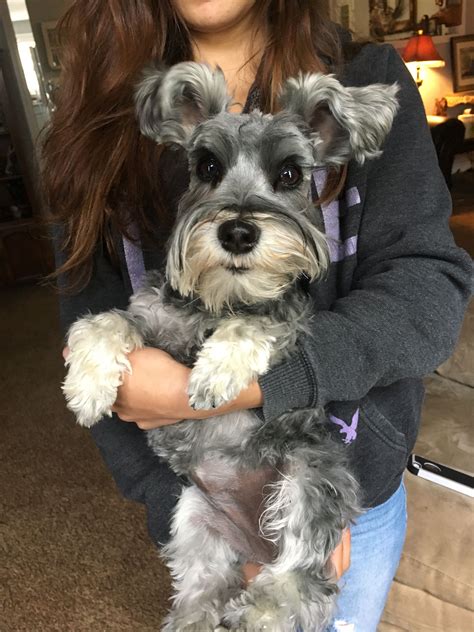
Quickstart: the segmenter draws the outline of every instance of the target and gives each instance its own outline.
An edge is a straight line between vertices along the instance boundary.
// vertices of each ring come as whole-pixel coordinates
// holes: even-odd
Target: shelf
[[[385,39],[384,43],[388,43],[392,45],[396,48],[404,48],[409,40],[411,35],[406,38],[400,39]],[[435,45],[449,43],[452,37],[457,37],[456,33],[451,35],[432,36],[433,41]]]
[[[4,221],[0,221],[0,233],[5,232],[9,232],[13,230],[19,230],[25,228],[30,228],[38,225],[37,221],[33,218],[21,218]]]
[[[22,180],[24,176],[20,175],[12,175],[10,176],[0,176],[0,183],[4,182],[8,182],[18,180]]]

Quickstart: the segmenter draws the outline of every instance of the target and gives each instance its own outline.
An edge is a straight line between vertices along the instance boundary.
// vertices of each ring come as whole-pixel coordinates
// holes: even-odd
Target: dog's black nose
[[[218,237],[222,246],[225,250],[234,254],[245,254],[251,251],[258,242],[261,230],[255,224],[237,219],[224,222],[218,229]]]

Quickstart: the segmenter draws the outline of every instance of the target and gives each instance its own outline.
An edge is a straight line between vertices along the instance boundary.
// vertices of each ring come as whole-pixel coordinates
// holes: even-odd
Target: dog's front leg
[[[212,409],[232,400],[253,381],[268,370],[275,343],[275,337],[268,333],[268,324],[265,318],[233,318],[223,322],[205,343],[199,352],[190,377],[188,390],[190,405],[196,409]]]
[[[172,539],[163,550],[173,579],[173,608],[165,620],[162,632],[210,632],[218,628],[226,602],[239,592],[242,577],[238,564],[238,556],[216,531],[209,528],[214,522],[213,509],[202,492],[196,487],[189,487],[184,490],[179,499],[172,523]]]
[[[66,361],[68,372],[63,385],[63,391],[68,403],[68,408],[74,412],[79,424],[89,427],[95,424],[105,415],[111,415],[111,409],[117,397],[117,389],[121,385],[123,373],[132,371],[127,355],[135,349],[143,347],[143,339],[134,322],[126,313],[116,310],[100,314],[87,316],[78,320],[70,328],[67,339],[69,351]]]

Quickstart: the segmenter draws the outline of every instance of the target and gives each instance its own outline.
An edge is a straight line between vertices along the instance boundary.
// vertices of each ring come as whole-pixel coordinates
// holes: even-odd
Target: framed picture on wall
[[[444,4],[445,6],[439,12],[441,17],[442,23],[449,27],[458,26],[462,24],[463,12],[463,0],[445,0]]]
[[[355,23],[355,0],[334,0],[330,3],[331,19],[344,27],[347,30],[354,31],[356,30]]]
[[[413,31],[416,29],[417,21],[417,0],[369,0],[370,22],[370,36],[382,42],[386,36]]]
[[[61,66],[60,64],[59,51],[60,47],[59,38],[57,27],[58,22],[54,21],[55,22],[42,22],[42,28],[43,36],[48,63],[52,70],[59,70]]]
[[[451,38],[451,50],[453,66],[453,80],[454,92],[462,92],[474,90],[474,35],[468,35],[464,36],[456,37]]]

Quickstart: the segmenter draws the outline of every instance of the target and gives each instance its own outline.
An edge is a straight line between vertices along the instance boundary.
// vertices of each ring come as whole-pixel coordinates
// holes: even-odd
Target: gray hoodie
[[[381,157],[364,165],[350,164],[345,189],[339,200],[321,208],[321,219],[331,240],[331,270],[326,280],[308,287],[315,304],[311,335],[299,341],[299,351],[291,360],[276,367],[259,380],[265,400],[261,415],[272,420],[289,409],[326,406],[335,440],[344,442],[364,491],[363,506],[372,507],[383,503],[398,487],[418,431],[423,394],[422,376],[434,370],[453,350],[471,288],[471,259],[454,244],[448,223],[452,205],[436,157],[419,92],[399,55],[391,46],[368,44],[345,66],[339,79],[349,86],[399,82],[401,106]],[[183,482],[148,449],[144,434],[134,425],[114,419],[101,421],[91,432],[123,495],[147,504],[150,533],[158,544],[167,541],[170,515]],[[114,267],[101,246],[97,250],[93,277],[87,287],[77,295],[61,297],[62,322],[65,329],[82,314],[126,307],[132,288],[129,270],[142,267],[152,269],[161,266],[164,253],[156,249],[133,250],[127,245],[121,251],[121,269]],[[185,165],[177,163],[165,174],[173,203],[186,181]],[[315,197],[324,185],[325,171],[313,173]]]

